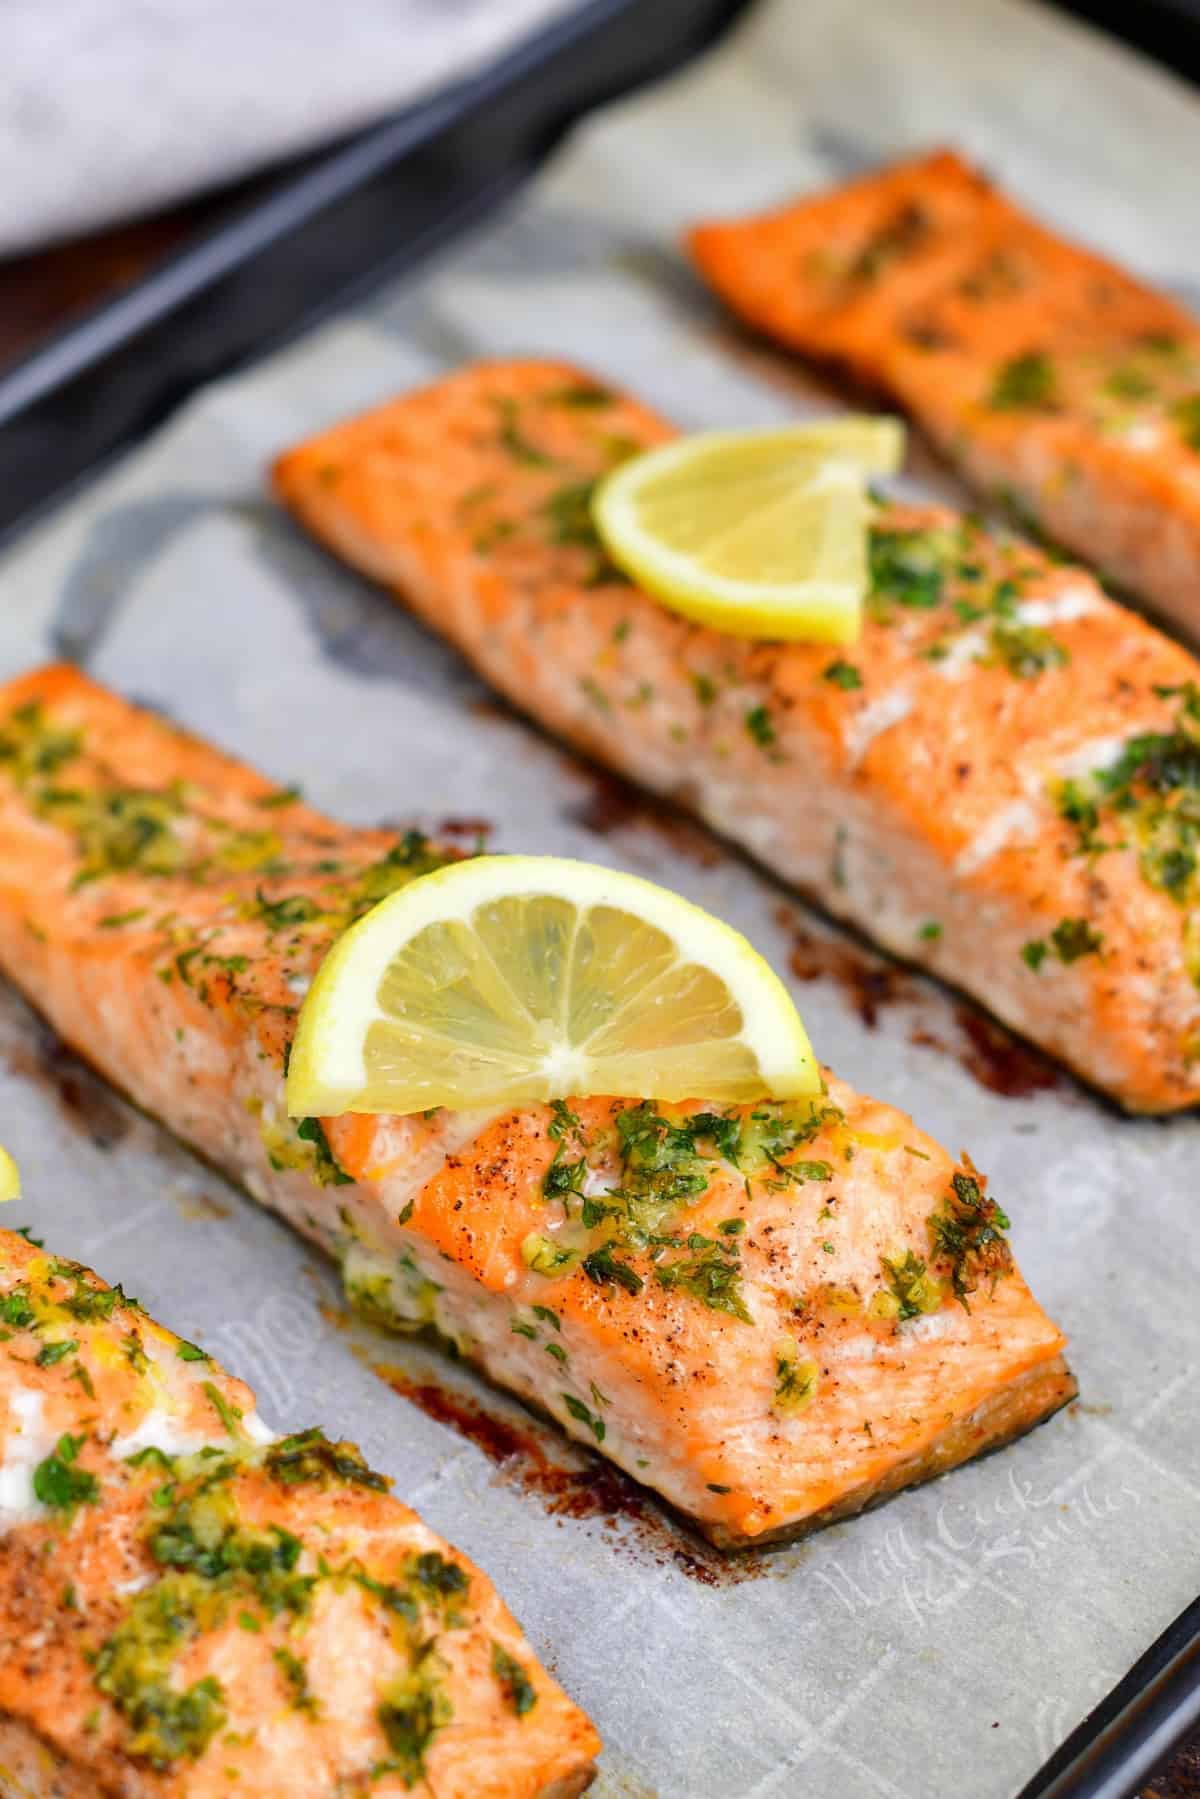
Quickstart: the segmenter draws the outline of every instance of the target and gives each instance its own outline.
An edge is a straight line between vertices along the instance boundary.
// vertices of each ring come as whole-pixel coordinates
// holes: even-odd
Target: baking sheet
[[[599,1504],[585,1517],[555,1514],[544,1492],[389,1389],[369,1364],[453,1386],[511,1423],[519,1413],[428,1351],[343,1325],[332,1278],[306,1246],[57,1054],[16,997],[0,990],[0,1135],[23,1163],[27,1195],[19,1214],[61,1251],[87,1259],[258,1385],[265,1417],[282,1429],[321,1419],[354,1436],[426,1517],[494,1575],[543,1655],[604,1732],[602,1799],[765,1799],[766,1795],[1004,1796],[1024,1780],[1200,1587],[1200,1119],[1125,1121],[1064,1077],[1052,1086],[980,1036],[947,995],[920,980],[878,981],[854,950],[744,861],[641,810],[495,705],[449,651],[302,539],[264,497],[264,460],[292,440],[474,352],[566,352],[635,387],[687,425],[767,422],[824,402],[819,390],[728,330],[685,272],[672,241],[696,211],[762,203],[905,147],[948,138],[981,156],[1060,224],[1101,239],[1154,277],[1200,300],[1200,224],[1183,170],[1200,166],[1200,106],[1181,86],[1051,13],[1003,0],[959,6],[773,0],[702,66],[594,119],[559,156],[536,189],[431,270],[190,403],[155,439],[0,562],[0,675],[64,649],[123,691],[161,706],[348,819],[421,823],[485,818],[493,847],[577,854],[653,875],[731,919],[782,969],[798,953],[797,992],[818,1050],[855,1084],[905,1107],[953,1149],[967,1145],[1014,1217],[1014,1245],[1035,1293],[1070,1332],[1082,1403],[1018,1445],[809,1542],[738,1566],[745,1578],[722,1582],[686,1538]],[[917,480],[952,492],[918,456]]]

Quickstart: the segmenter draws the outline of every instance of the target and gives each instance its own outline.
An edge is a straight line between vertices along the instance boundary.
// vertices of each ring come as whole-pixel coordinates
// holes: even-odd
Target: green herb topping
[[[1136,851],[1140,874],[1150,887],[1167,894],[1181,908],[1189,970],[1200,985],[1200,935],[1192,921],[1200,901],[1200,688],[1190,682],[1181,687],[1156,689],[1159,697],[1179,700],[1173,728],[1130,738],[1113,763],[1060,784],[1055,795],[1060,815],[1076,829],[1079,853],[1094,856],[1126,846]],[[1058,950],[1066,961],[1101,948],[1097,936],[1080,920],[1063,920],[1053,935],[1063,935]]]
[[[765,749],[775,745],[777,738],[775,727],[768,708],[763,704],[759,704],[747,711],[744,721],[746,731],[756,745]]]
[[[72,1515],[79,1505],[98,1503],[100,1495],[100,1484],[95,1475],[77,1466],[77,1458],[87,1438],[65,1434],[58,1441],[53,1452],[36,1466],[33,1473],[33,1492],[38,1501],[52,1510]]]
[[[929,1271],[925,1260],[909,1248],[901,1257],[892,1259],[881,1256],[880,1260],[893,1304],[888,1310],[901,1321],[937,1311],[941,1307],[943,1296],[940,1283]]]
[[[928,1225],[935,1257],[949,1263],[952,1288],[957,1299],[969,1310],[968,1298],[985,1278],[993,1290],[998,1280],[1012,1271],[1014,1258],[1003,1232],[1009,1228],[1009,1219],[996,1202],[986,1197],[977,1175],[959,1171],[952,1178],[951,1189],[941,1209],[930,1215]]]
[[[506,1702],[517,1717],[524,1717],[534,1708],[537,1698],[535,1687],[520,1662],[500,1644],[493,1640],[491,1662],[492,1672],[500,1687]]]
[[[783,1414],[796,1413],[810,1404],[818,1389],[819,1371],[815,1360],[800,1358],[795,1340],[789,1337],[782,1337],[775,1347],[775,1380],[772,1410]]]
[[[1054,366],[1050,358],[1042,352],[1030,351],[1008,360],[997,372],[986,403],[994,410],[1051,411],[1057,408],[1057,385]]]

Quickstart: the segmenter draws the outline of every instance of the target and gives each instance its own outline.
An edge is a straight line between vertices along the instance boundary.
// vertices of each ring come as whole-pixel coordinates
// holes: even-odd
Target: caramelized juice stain
[[[22,1035],[23,1040],[7,1048],[6,1061],[12,1072],[30,1081],[54,1099],[62,1117],[75,1131],[88,1137],[95,1147],[108,1151],[126,1139],[134,1128],[135,1118],[120,1099],[47,1027],[33,1021]]]
[[[734,1585],[773,1571],[766,1552],[739,1551],[730,1556],[716,1551],[669,1516],[643,1488],[611,1464],[572,1444],[580,1465],[570,1467],[552,1460],[550,1439],[535,1426],[493,1413],[466,1395],[427,1380],[416,1380],[394,1365],[371,1362],[372,1371],[425,1414],[474,1444],[496,1465],[502,1480],[538,1497],[552,1517],[601,1520],[613,1529],[624,1525],[633,1544],[662,1564],[672,1565],[694,1582],[712,1587]]]
[[[566,817],[595,835],[606,837],[621,830],[636,828],[652,830],[668,849],[700,867],[713,867],[721,862],[724,853],[718,841],[667,802],[655,799],[622,778],[605,770],[570,759],[567,765],[574,777],[586,781],[586,793],[566,808]]]
[[[866,1028],[875,1029],[883,1012],[897,1006],[911,1007],[915,1014],[909,1030],[909,1042],[950,1055],[985,1089],[1008,1098],[1023,1098],[1064,1085],[1060,1071],[1043,1055],[971,1003],[954,1000],[898,964],[888,963],[849,941],[819,936],[801,925],[786,906],[777,912],[777,921],[791,936],[789,963],[793,976],[804,982],[826,979],[836,983]]]

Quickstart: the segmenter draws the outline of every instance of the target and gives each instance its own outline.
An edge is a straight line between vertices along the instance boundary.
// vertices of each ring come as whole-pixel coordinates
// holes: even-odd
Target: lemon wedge
[[[19,1198],[21,1189],[19,1171],[16,1163],[10,1154],[0,1145],[0,1203],[10,1201]]]
[[[867,582],[867,475],[896,473],[904,458],[904,429],[898,420],[885,417],[847,416],[777,430],[705,433],[684,437],[625,461],[599,485],[592,502],[594,522],[611,558],[644,589],[683,615],[734,636],[850,643],[858,637]]]
[[[748,942],[729,926],[664,888],[625,873],[568,859],[492,855],[470,859],[415,880],[380,903],[334,944],[303,1003],[289,1064],[286,1098],[291,1115],[330,1116],[349,1111],[404,1114],[434,1108],[508,1107],[566,1097],[598,1094],[669,1101],[701,1096],[717,1103],[818,1094],[821,1079],[803,1026],[785,986]]]

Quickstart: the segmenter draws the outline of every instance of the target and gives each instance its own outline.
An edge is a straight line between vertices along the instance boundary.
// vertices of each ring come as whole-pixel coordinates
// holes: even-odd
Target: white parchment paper
[[[61,1251],[88,1259],[260,1387],[264,1415],[283,1428],[321,1419],[356,1437],[426,1517],[494,1574],[542,1653],[603,1730],[605,1799],[763,1799],[769,1795],[1003,1798],[1014,1791],[1200,1587],[1200,1120],[1126,1121],[1069,1082],[1016,1099],[985,1090],[962,1065],[953,1000],[922,982],[869,1029],[836,982],[815,979],[797,989],[819,1051],[855,1084],[908,1108],[953,1149],[967,1145],[1014,1216],[1015,1249],[1036,1293],[1070,1332],[1083,1403],[1007,1451],[766,1561],[757,1578],[709,1587],[619,1523],[550,1517],[542,1498],[500,1477],[483,1453],[382,1385],[363,1356],[484,1390],[428,1352],[337,1327],[331,1280],[304,1245],[149,1125],[45,1054],[28,1012],[0,994],[0,1134],[25,1166],[24,1216]],[[434,268],[190,404],[154,439],[9,554],[1,566],[0,675],[64,648],[117,688],[160,705],[333,811],[364,822],[486,817],[495,847],[582,855],[657,876],[734,921],[782,969],[792,946],[779,888],[732,853],[697,858],[636,815],[598,836],[590,775],[517,719],[479,706],[480,688],[452,653],[304,541],[265,497],[264,461],[292,440],[472,353],[565,352],[638,389],[686,425],[770,421],[821,399],[782,359],[733,335],[687,273],[673,241],[684,220],[717,207],[763,203],[897,149],[946,138],[965,145],[1058,222],[1108,245],[1156,279],[1200,299],[1200,226],[1186,169],[1200,167],[1200,106],[1178,85],[1053,14],[1022,3],[773,0],[705,63],[588,123],[529,194]],[[918,454],[917,481],[940,479]]]

